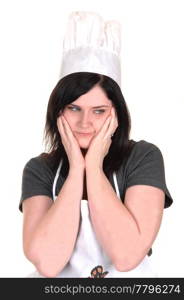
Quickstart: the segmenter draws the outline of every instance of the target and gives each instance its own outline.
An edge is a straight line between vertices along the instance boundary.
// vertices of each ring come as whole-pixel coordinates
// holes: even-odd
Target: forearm
[[[128,264],[128,258],[130,255],[134,255],[134,251],[136,251],[136,247],[140,237],[139,229],[135,220],[129,211],[117,196],[102,169],[95,167],[88,167],[86,172],[87,184],[88,198],[91,218],[97,237],[101,243],[102,246],[107,254],[111,259],[114,265],[118,268],[123,265],[122,261],[126,260],[124,263],[125,269]]]
[[[40,272],[47,277],[53,277],[62,270],[68,261],[73,251],[78,231],[80,216],[80,205],[82,196],[83,188],[83,170],[71,170],[63,186],[59,193],[57,198],[48,211],[37,228],[34,234],[33,243],[33,249],[35,260],[39,262],[38,266]]]

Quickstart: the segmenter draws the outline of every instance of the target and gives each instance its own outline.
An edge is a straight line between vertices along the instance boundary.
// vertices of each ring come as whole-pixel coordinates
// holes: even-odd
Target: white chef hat
[[[121,88],[121,63],[120,59],[121,43],[121,28],[120,23],[114,20],[104,21],[102,17],[97,13],[85,11],[74,11],[69,16],[66,31],[63,42],[63,54],[60,75],[60,79],[71,73],[80,72],[91,72],[106,75],[115,80]]]

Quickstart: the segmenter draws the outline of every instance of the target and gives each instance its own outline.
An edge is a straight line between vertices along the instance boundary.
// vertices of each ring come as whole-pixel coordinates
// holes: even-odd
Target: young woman
[[[45,141],[49,148],[46,152],[30,159],[24,167],[22,181],[22,193],[19,208],[23,213],[24,218],[23,227],[23,247],[25,255],[36,267],[36,272],[30,276],[39,277],[155,277],[149,262],[152,246],[157,236],[161,224],[164,208],[169,207],[173,201],[165,182],[164,162],[161,152],[157,146],[144,140],[134,141],[129,138],[131,126],[129,112],[119,85],[110,77],[94,73],[78,72],[66,76],[59,81],[51,94],[48,105],[45,129]]]

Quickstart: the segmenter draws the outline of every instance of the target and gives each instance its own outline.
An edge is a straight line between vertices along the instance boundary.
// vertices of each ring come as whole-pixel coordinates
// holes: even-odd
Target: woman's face
[[[69,124],[70,127],[79,144],[80,148],[87,149],[89,146],[91,140],[99,131],[103,125],[105,121],[110,114],[111,108],[113,105],[111,101],[107,97],[105,93],[101,87],[95,85],[90,91],[76,99],[75,101],[67,105],[64,110],[63,114]]]

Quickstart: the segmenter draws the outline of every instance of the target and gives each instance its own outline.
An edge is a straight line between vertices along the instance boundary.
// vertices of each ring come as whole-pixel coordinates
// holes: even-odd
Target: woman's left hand
[[[110,146],[112,142],[111,135],[113,135],[118,126],[118,122],[115,110],[114,106],[113,108],[112,106],[110,116],[106,119],[102,127],[95,137],[92,139],[86,155],[85,158],[85,162],[86,166],[90,165],[95,166],[99,166],[97,167],[103,168],[103,161],[109,150]]]

